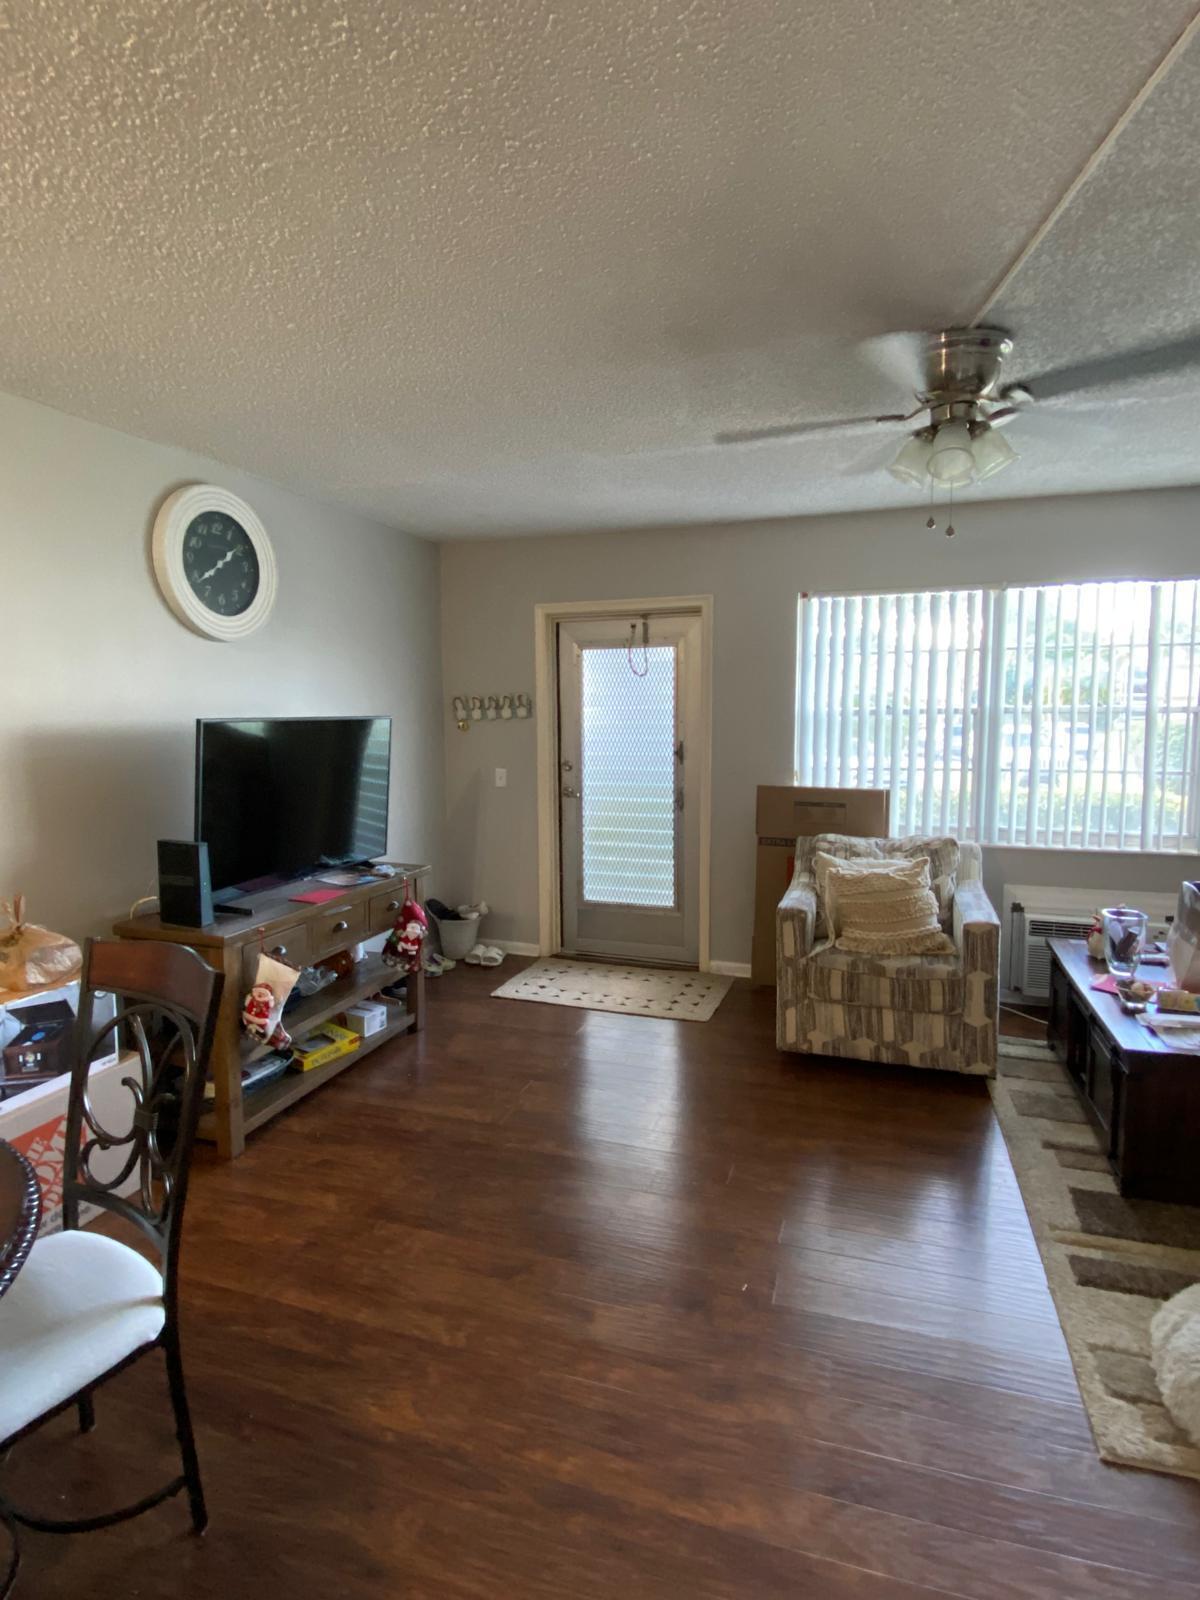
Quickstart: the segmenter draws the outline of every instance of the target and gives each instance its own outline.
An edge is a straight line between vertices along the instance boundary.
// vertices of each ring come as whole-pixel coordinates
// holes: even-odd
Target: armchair
[[[892,1063],[987,1076],[994,1075],[997,1053],[999,972],[999,919],[981,883],[982,855],[979,844],[943,839],[859,839],[840,834],[797,838],[794,877],[777,910],[777,1045],[781,1050]],[[818,850],[841,857],[929,855],[935,883],[945,885],[946,926],[956,950],[943,955],[879,957],[841,951],[834,946],[818,902],[813,859]]]

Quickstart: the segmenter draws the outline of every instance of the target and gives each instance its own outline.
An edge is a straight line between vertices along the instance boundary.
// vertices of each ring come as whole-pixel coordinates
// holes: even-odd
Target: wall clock
[[[166,600],[178,618],[195,631],[216,640],[229,641],[249,636],[268,620],[276,598],[277,570],[273,549],[262,522],[248,504],[230,492],[213,485],[189,485],[174,492],[161,504],[154,522],[152,551],[155,574]]]

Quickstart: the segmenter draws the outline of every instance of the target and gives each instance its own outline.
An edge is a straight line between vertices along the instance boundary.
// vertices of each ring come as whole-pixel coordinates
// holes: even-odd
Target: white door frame
[[[710,967],[710,883],[711,849],[713,599],[711,595],[536,604],[535,609],[535,709],[537,740],[538,875],[539,881],[539,954],[552,957],[561,949],[559,764],[557,678],[557,623],[588,618],[690,614],[700,617],[701,631],[699,790],[699,969],[706,972]]]

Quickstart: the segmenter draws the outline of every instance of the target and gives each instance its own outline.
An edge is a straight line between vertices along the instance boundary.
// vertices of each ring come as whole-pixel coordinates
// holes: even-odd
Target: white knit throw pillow
[[[889,861],[863,860],[845,861],[819,853],[814,858],[815,875],[823,897],[828,923],[838,948],[847,952],[874,955],[946,954],[955,951],[953,941],[941,930],[937,901],[930,884],[930,864],[927,857]]]

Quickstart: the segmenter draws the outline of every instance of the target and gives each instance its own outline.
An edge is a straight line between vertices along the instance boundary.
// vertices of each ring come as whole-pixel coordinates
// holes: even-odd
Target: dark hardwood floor
[[[772,996],[739,983],[710,1024],[672,1023],[489,999],[497,973],[460,968],[432,985],[428,1033],[379,1052],[257,1134],[233,1167],[203,1160],[196,1174],[182,1270],[185,1352],[212,1521],[202,1542],[188,1535],[185,1506],[174,1502],[125,1527],[71,1540],[29,1535],[18,1595],[93,1600],[501,1597],[902,1600],[945,1594],[985,1600],[1200,1600],[1200,1485],[1102,1466],[1097,1459],[1024,1211],[984,1083],[928,1073],[808,1062],[775,1053]],[[64,1418],[11,1454],[3,1482],[23,1502],[96,1508],[174,1471],[163,1379],[149,1362],[99,1393],[97,1431],[81,1439]]]

